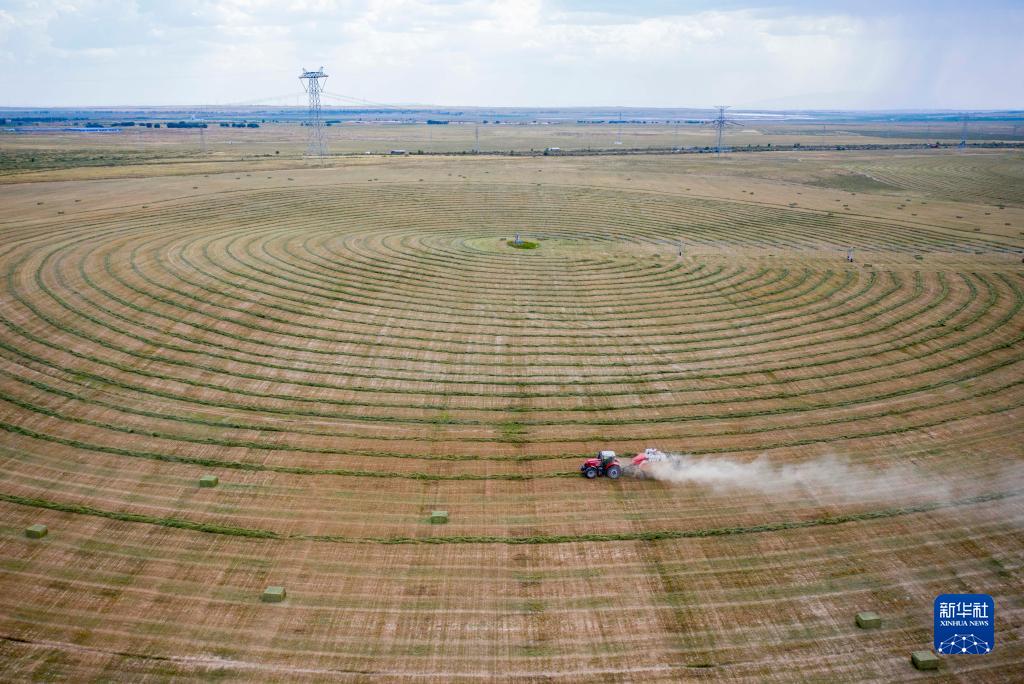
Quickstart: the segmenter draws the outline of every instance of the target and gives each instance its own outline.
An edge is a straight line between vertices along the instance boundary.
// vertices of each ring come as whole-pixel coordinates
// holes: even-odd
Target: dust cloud
[[[997,494],[984,507],[956,513],[960,518],[969,515],[985,521],[997,520],[1002,524],[1024,530],[1024,503],[1020,498],[1024,488],[1024,461],[1018,460],[994,464],[980,472],[967,468],[945,473],[935,473],[913,463],[895,464],[884,467],[862,464],[834,455],[826,455],[801,463],[776,463],[763,455],[751,461],[670,453],[664,461],[650,463],[642,470],[645,477],[675,484],[702,486],[721,494],[739,496],[745,493],[761,494],[775,498],[809,499],[823,505],[857,502],[882,502],[896,506],[913,503],[953,505],[970,496]]]
[[[897,491],[918,490],[932,500],[950,499],[951,491],[945,479],[931,476],[912,465],[894,465],[883,468],[856,464],[834,455],[828,455],[800,463],[774,463],[765,455],[750,461],[744,461],[706,456],[698,457],[682,454],[669,454],[666,460],[648,465],[645,470],[646,477],[677,484],[691,484],[708,487],[718,492],[743,490],[772,495],[803,493],[822,499],[857,499],[890,498]]]

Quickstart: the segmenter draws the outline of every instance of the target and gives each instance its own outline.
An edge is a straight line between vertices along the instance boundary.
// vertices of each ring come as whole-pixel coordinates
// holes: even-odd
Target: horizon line
[[[611,105],[491,105],[398,103],[390,104],[322,105],[321,110],[354,110],[363,109],[372,111],[394,109],[424,110],[449,109],[539,110],[584,110],[588,109],[717,111],[717,106]],[[898,107],[884,108],[802,107],[785,108],[730,106],[732,112],[766,112],[775,113],[804,112],[913,113],[1019,113],[1024,115],[1024,105],[1017,107],[981,108],[959,107]],[[180,103],[155,105],[147,104],[61,105],[0,105],[0,110],[45,109],[97,110],[110,109],[139,109],[143,110],[174,109],[236,109],[257,108],[306,110],[308,105],[245,104],[241,103],[213,104]]]

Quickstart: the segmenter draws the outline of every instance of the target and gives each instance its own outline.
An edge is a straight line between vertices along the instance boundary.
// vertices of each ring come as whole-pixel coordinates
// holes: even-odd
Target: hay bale
[[[869,611],[861,612],[856,615],[856,623],[858,627],[864,629],[881,628],[881,621],[880,617],[877,613]]]
[[[916,651],[912,653],[911,659],[915,668],[919,670],[933,670],[938,669],[940,660],[935,654],[930,651]]]
[[[436,510],[431,512],[430,520],[431,524],[447,524],[449,517],[447,511]]]
[[[286,589],[282,586],[268,586],[262,594],[261,600],[264,602],[282,602],[286,597]]]
[[[204,475],[199,480],[199,486],[203,488],[212,487],[216,487],[219,483],[219,478],[214,475]]]
[[[48,533],[48,527],[43,524],[34,524],[25,529],[25,534],[27,538],[37,539],[45,537]]]

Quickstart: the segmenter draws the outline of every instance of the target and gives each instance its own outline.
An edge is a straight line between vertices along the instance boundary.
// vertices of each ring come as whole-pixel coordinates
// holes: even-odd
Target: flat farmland
[[[909,681],[920,677],[908,655],[931,644],[932,600],[939,593],[990,593],[997,599],[996,650],[981,659],[944,658],[938,679],[1004,682],[1020,670],[1024,613],[1024,158],[1017,152],[927,151],[595,158],[350,157],[315,166],[298,159],[213,161],[190,171],[173,156],[174,174],[103,179],[93,168],[13,169],[0,187],[0,666],[4,679],[468,681],[502,677],[522,681]],[[738,475],[715,480],[582,479],[577,465],[598,448],[631,454],[650,445]],[[883,615],[882,630],[858,630],[853,615],[868,609]],[[261,603],[266,586],[285,586],[285,602]],[[50,528],[44,539],[26,539],[24,529],[38,522]],[[540,247],[526,251],[508,245],[517,232]],[[447,525],[429,523],[435,509],[450,513]],[[218,487],[198,487],[202,475],[217,475]]]
[[[258,129],[223,128],[211,119],[207,129],[126,127],[111,135],[45,130],[17,134],[0,127],[0,183],[121,176],[189,175],[228,170],[244,173],[267,168],[303,168],[309,129],[294,123],[267,122],[265,118]],[[372,120],[344,121],[325,128],[325,137],[333,162],[344,156],[389,154],[394,149],[411,154],[471,154],[475,149],[484,154],[539,154],[551,147],[567,153],[616,152],[681,149],[710,151],[716,143],[714,128],[696,122],[680,123],[663,122],[615,124],[538,121],[478,125],[470,120],[443,125]],[[961,138],[960,122],[939,122],[934,124],[885,122],[806,123],[752,120],[739,127],[730,127],[724,144],[737,150],[778,146],[922,145],[927,144],[957,145]],[[970,144],[1020,144],[1024,135],[1012,122],[972,122]],[[917,183],[930,178],[946,183],[955,176],[929,173],[926,167],[906,179]],[[960,192],[967,201],[985,196]]]

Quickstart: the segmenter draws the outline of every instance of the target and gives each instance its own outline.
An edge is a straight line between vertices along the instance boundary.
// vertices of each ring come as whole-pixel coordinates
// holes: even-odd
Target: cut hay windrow
[[[292,540],[361,544],[505,544],[510,545],[533,544],[554,544],[700,538],[763,533],[883,519],[1007,499],[1024,495],[1018,491],[989,493],[949,502],[938,502],[806,520],[773,522],[747,526],[711,528],[688,530],[660,530],[620,533],[598,533],[571,535],[489,536],[371,537],[351,537],[294,533],[284,533],[201,522],[179,518],[163,518],[141,514],[103,510],[92,507],[17,496],[0,492],[0,500],[14,504],[75,514],[100,517],[124,522],[148,524],[214,534],[265,539]],[[447,514],[437,517],[447,519]]]
[[[314,384],[321,386],[325,386],[321,383],[316,383]],[[456,395],[457,395],[461,394],[458,392],[453,393]]]
[[[348,477],[398,478],[425,480],[526,480],[542,478],[575,477],[575,472],[523,473],[498,473],[483,475],[470,473],[442,474],[419,472],[394,472],[374,470],[326,469],[280,466],[192,457],[116,448],[50,435],[0,421],[0,430],[82,449],[153,460],[246,470],[318,475],[334,475]],[[767,445],[763,448],[779,448],[905,433],[942,425],[949,421],[942,419],[927,423],[918,423],[875,432],[863,431],[834,438],[809,438],[801,440],[791,439],[783,443]],[[990,409],[976,410],[959,417],[964,418],[1009,412],[1024,406],[1024,398],[1015,403]],[[962,402],[975,401],[979,398],[1024,385],[1024,379],[978,393]],[[884,415],[888,417],[915,412],[932,407],[916,405],[897,411],[889,409]],[[694,455],[726,453],[732,449],[724,447],[719,449],[690,450]],[[257,443],[246,444],[228,443],[232,445],[263,449],[276,448]],[[442,458],[433,460],[471,461],[476,460],[510,460],[514,459]],[[550,460],[550,455],[518,460]],[[363,454],[370,456],[403,457],[399,455]],[[842,420],[830,420],[825,425],[841,424]],[[431,460],[427,457],[404,455],[419,460]],[[736,434],[751,434],[759,430],[745,430]],[[200,443],[217,444],[216,440],[206,439]],[[0,398],[0,402],[17,403],[8,398]],[[180,435],[172,438],[184,441]],[[768,431],[776,428],[765,428],[760,431]],[[1006,365],[1019,363],[1011,360]],[[944,402],[943,407],[954,402]],[[315,453],[337,453],[324,451]]]
[[[892,680],[908,676],[908,655],[930,628],[930,602],[956,575],[960,588],[1016,596],[1022,417],[1024,413],[1024,292],[1016,232],[1000,227],[1021,209],[951,203],[898,188],[982,198],[1004,191],[1019,153],[953,163],[940,154],[846,155],[843,162],[886,183],[838,179],[834,155],[804,152],[798,165],[683,155],[629,159],[354,158],[318,169],[256,172],[259,156],[220,175],[215,157],[193,162],[212,173],[88,182],[95,192],[75,205],[81,182],[24,184],[25,202],[0,203],[0,456],[4,592],[0,600],[0,632],[17,663],[37,663],[30,676],[88,680],[123,670],[133,679],[238,678],[353,677],[471,679],[507,672],[525,679],[771,679],[784,670],[791,680]],[[583,479],[578,464],[599,449],[615,449],[623,463],[652,446],[688,462],[747,473],[726,484],[710,477]],[[992,656],[948,668],[954,678],[997,679],[1022,651],[1004,638]],[[833,469],[779,491],[763,481],[809,472],[825,463]],[[542,248],[520,252],[505,245],[517,232]],[[49,536],[30,540],[25,530],[45,522]],[[942,174],[971,174],[962,189]],[[984,177],[1004,189],[973,190]]]
[[[358,416],[341,414],[332,414],[321,412],[306,412],[307,415],[317,415],[359,420],[370,420],[370,418],[363,418]],[[913,388],[909,388],[898,393],[887,395],[877,395],[874,399],[896,396],[900,394],[907,394],[921,390]],[[868,384],[873,384],[870,382],[863,382],[865,383],[841,385],[836,388],[829,389],[830,392],[848,387],[855,387]],[[996,349],[1012,347],[1015,343],[1015,340],[1010,340],[1005,342],[1000,346],[995,347]],[[593,424],[616,424],[611,422],[599,422],[591,420],[592,421],[576,421],[582,424],[590,423]],[[470,425],[487,423],[463,421],[452,421],[453,424],[463,424]],[[282,400],[286,398],[293,401],[301,401],[301,398],[293,396],[279,395]],[[1007,317],[1012,317],[1019,310],[1021,303],[1019,299],[1014,309]],[[378,416],[372,419],[372,420],[381,421],[389,420],[385,417]],[[748,415],[765,415],[765,411],[759,411]],[[979,337],[990,331],[991,327],[975,336]],[[787,412],[791,409],[779,409],[779,412]],[[108,383],[112,381],[109,377],[103,380]],[[814,410],[815,407],[809,407],[802,410]],[[980,356],[986,352],[975,354],[975,357]],[[781,398],[788,395],[779,395],[775,398]],[[536,422],[532,424],[540,425],[545,423]],[[563,424],[567,421],[561,421],[556,424]],[[214,405],[222,406],[225,404],[211,404]],[[237,408],[243,408],[243,405],[238,405]],[[404,419],[404,422],[410,422],[409,419]],[[677,420],[674,418],[666,420]],[[170,398],[174,395],[167,395]],[[738,414],[731,414],[732,417]],[[432,422],[430,419],[425,422]],[[193,382],[188,384],[198,384]],[[295,413],[294,410],[289,413]],[[946,365],[950,365],[949,361]]]

